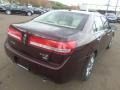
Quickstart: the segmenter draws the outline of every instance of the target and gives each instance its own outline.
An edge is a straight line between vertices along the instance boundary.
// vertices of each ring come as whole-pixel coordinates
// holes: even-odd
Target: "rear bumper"
[[[82,61],[80,66],[80,63],[79,64],[78,60],[74,60],[73,58],[70,58],[64,62],[61,66],[56,67],[52,67],[52,66],[41,63],[35,62],[37,61],[32,58],[28,56],[24,55],[13,48],[6,42],[5,43],[5,49],[7,54],[11,59],[12,61],[25,67],[31,70],[31,71],[39,73],[46,76],[55,81],[60,82],[61,82],[71,79],[71,77],[74,77],[78,71],[76,70],[81,70],[79,69],[83,67],[80,67],[84,65],[83,64]]]

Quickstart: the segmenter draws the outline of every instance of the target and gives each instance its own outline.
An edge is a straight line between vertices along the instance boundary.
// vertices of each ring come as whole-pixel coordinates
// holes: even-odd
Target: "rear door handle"
[[[100,41],[102,37],[101,36],[96,39],[99,41]]]

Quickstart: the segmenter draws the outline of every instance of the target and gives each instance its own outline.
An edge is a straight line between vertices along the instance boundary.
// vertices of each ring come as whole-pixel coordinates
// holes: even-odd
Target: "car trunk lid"
[[[8,40],[10,45],[14,48],[22,53],[32,57],[38,59],[38,63],[40,61],[42,61],[58,65],[62,64],[64,61],[65,60],[70,56],[70,52],[69,54],[63,53],[61,55],[61,53],[63,49],[64,46],[64,52],[66,49],[66,45],[69,45],[69,47],[67,47],[67,49],[72,48],[74,48],[75,44],[75,42],[72,42],[73,46],[68,43],[66,44],[62,43],[61,42],[65,42],[70,39],[67,37],[72,34],[76,32],[70,31],[68,29],[68,33],[66,32],[62,32],[60,28],[58,27],[53,28],[53,26],[46,25],[42,24],[37,24],[39,23],[36,24],[31,22],[29,22],[29,24],[28,23],[22,24],[13,24],[11,27],[16,30],[17,30],[16,34],[17,36],[9,36],[9,40]],[[52,49],[55,49],[53,50],[46,50],[49,49],[51,49],[51,47],[53,46],[50,46],[46,48],[48,49],[45,49],[40,47],[40,48],[34,45],[30,45],[30,36],[34,42],[38,41],[38,44],[40,42],[39,41],[43,41],[39,44],[43,43],[41,44],[47,45],[45,44],[49,44],[52,45],[51,44],[56,48],[52,48]],[[57,51],[61,51],[57,53],[56,53]],[[29,26],[30,23],[31,23],[31,26]],[[60,41],[60,44],[59,42],[58,42],[56,41]],[[9,32],[7,33],[10,35]],[[50,43],[45,43],[48,42]],[[38,40],[36,39],[40,39]],[[59,44],[60,46],[58,46]],[[57,48],[59,47],[59,49]],[[62,46],[62,50],[61,48]],[[18,33],[19,32],[21,33]],[[19,37],[21,38],[18,38]]]
[[[30,22],[29,22],[21,24],[13,24],[14,27],[24,32],[26,32],[37,35],[38,36],[45,38],[47,38],[58,41],[67,41],[71,39],[71,35],[72,35],[78,32],[79,31],[75,29],[74,31],[74,29],[61,27],[50,25],[45,24],[32,21]]]

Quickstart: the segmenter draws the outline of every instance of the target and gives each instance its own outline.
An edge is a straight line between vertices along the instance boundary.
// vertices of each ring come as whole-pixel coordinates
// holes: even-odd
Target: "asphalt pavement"
[[[4,49],[4,43],[7,36],[6,31],[7,33],[7,29],[11,23],[16,23],[30,20],[31,19],[36,16],[27,17],[29,16],[12,15],[8,15],[0,14],[0,90],[120,90],[120,33],[119,28],[116,32],[115,36],[113,40],[112,47],[110,50],[106,50],[100,55],[99,56],[96,63],[94,71],[91,77],[88,81],[83,82],[79,80],[72,80],[66,83],[62,84],[57,84],[52,81],[48,80],[41,76],[27,71],[19,67],[12,63],[8,57],[6,55]],[[120,24],[117,24],[118,29],[120,26]]]

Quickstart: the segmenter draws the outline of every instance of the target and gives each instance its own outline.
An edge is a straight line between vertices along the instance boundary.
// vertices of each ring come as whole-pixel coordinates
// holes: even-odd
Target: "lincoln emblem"
[[[23,37],[23,44],[26,44],[27,36],[27,34],[24,34]]]

